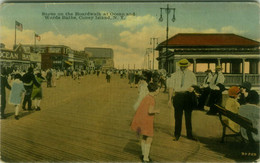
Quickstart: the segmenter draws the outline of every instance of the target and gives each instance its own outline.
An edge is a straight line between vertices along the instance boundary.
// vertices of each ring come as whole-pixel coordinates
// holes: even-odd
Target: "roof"
[[[207,34],[189,33],[180,33],[168,39],[168,46],[170,47],[174,47],[197,46],[214,46],[212,47],[221,46],[259,46],[260,44],[258,41],[255,41],[238,35],[232,34]],[[166,42],[167,41],[164,41],[158,45],[156,49],[158,49],[161,47],[165,46]]]

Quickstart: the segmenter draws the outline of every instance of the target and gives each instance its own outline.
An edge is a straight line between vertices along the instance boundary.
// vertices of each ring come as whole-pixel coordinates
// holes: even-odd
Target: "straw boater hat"
[[[190,66],[190,62],[186,59],[182,59],[176,63],[181,67],[186,67]]]
[[[222,68],[219,64],[217,67],[216,65],[216,70],[222,70]]]

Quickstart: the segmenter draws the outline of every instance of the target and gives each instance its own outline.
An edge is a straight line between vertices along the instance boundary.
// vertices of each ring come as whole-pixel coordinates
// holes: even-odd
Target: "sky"
[[[160,17],[160,8],[166,8],[168,3],[170,8],[175,8],[175,22],[171,21],[173,14],[173,10],[168,14],[169,18],[169,38],[179,33],[233,33],[253,40],[260,41],[260,37],[259,4],[255,2],[172,2],[165,3],[149,2],[143,2],[121,3],[118,2],[114,3],[17,3],[5,3],[0,6],[0,42],[5,44],[7,48],[12,49],[15,41],[15,20],[23,25],[23,31],[16,30],[16,44],[34,44],[34,33],[41,35],[41,40],[36,42],[37,45],[65,45],[70,47],[75,50],[83,51],[85,47],[93,47],[112,48],[114,52],[114,60],[116,68],[132,68],[147,68],[147,57],[146,48],[154,48],[150,42],[150,38],[158,38],[158,44],[166,39],[166,12],[162,10],[163,22],[158,21]],[[155,69],[159,65],[155,59]],[[149,52],[150,59],[152,59],[152,51]],[[155,50],[155,57],[158,57],[158,52]],[[157,43],[155,42],[155,48]]]

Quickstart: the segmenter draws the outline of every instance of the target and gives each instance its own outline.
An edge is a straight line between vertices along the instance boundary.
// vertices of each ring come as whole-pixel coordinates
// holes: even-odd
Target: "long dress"
[[[45,79],[42,77],[35,77],[37,81],[40,85],[38,88],[36,85],[33,85],[33,88],[31,98],[33,100],[37,98],[38,99],[42,99],[42,89],[41,84]]]
[[[19,105],[21,103],[22,97],[23,92],[25,92],[25,90],[23,82],[18,79],[15,79],[13,82],[10,94],[9,103],[15,105]]]
[[[155,100],[153,96],[151,96],[148,94],[142,101],[137,110],[134,117],[132,122],[131,127],[132,130],[137,132],[139,135],[152,136],[153,136],[154,133],[153,130],[154,114],[149,114],[149,107],[155,105]]]

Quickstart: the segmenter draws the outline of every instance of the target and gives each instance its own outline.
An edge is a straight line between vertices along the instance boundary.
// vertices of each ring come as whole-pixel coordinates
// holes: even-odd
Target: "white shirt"
[[[225,78],[222,72],[218,71],[220,72],[214,74],[212,80],[210,82],[210,88],[213,89],[218,89],[218,86],[215,86],[220,83],[221,84],[223,84],[225,80]]]
[[[213,77],[214,76],[210,73],[209,72],[205,78],[204,77],[203,85],[201,85],[205,88],[206,88],[210,85],[209,84],[211,81]]]
[[[170,79],[169,80],[169,85],[168,83],[169,88],[173,88],[175,92],[179,92],[186,91],[193,85],[197,85],[197,79],[194,73],[191,71],[187,69],[183,70],[185,71],[178,70],[174,73],[172,74]]]
[[[111,75],[112,73],[113,72],[109,71],[108,70],[107,75]]]

